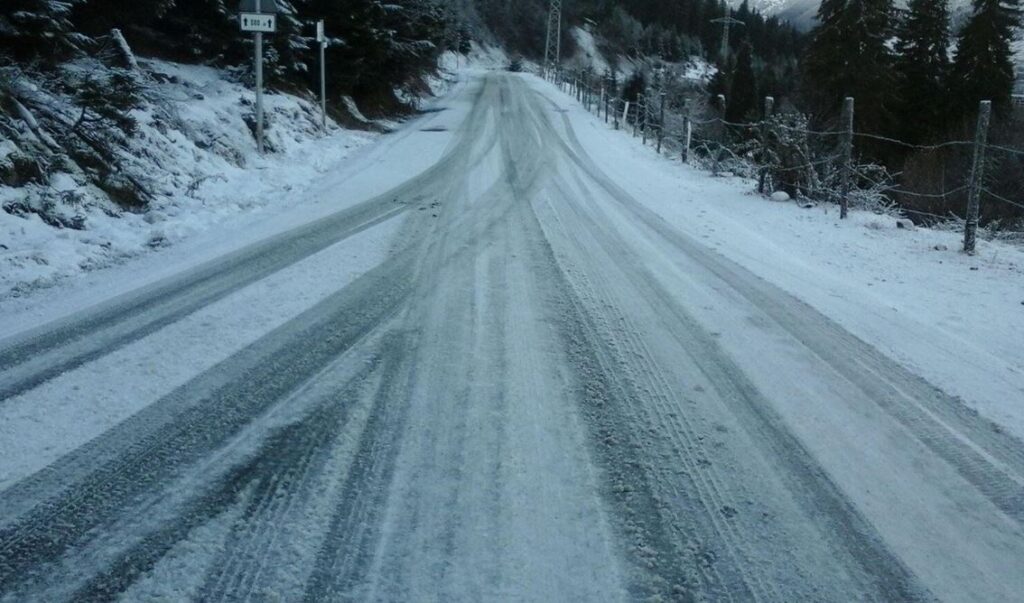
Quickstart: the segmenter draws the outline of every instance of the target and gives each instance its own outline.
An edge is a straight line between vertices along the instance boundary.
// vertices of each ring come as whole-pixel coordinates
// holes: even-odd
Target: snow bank
[[[47,186],[0,187],[0,204],[19,202],[36,206],[50,204],[53,214],[74,228],[55,228],[33,213],[17,216],[0,210],[0,298],[22,295],[34,289],[46,287],[72,275],[108,265],[184,239],[232,215],[287,201],[284,193],[299,186],[374,137],[366,133],[340,130],[332,121],[324,132],[316,102],[286,94],[265,94],[267,146],[271,154],[258,156],[252,131],[254,107],[253,92],[242,84],[228,80],[223,70],[146,59],[139,62],[148,75],[147,102],[132,113],[139,125],[132,155],[121,159],[138,173],[147,174],[156,199],[141,213],[124,212],[101,191],[87,184],[84,174],[56,173]]]

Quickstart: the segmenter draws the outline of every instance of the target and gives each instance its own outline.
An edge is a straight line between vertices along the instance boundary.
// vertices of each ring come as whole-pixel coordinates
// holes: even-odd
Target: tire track
[[[408,399],[405,395],[414,370],[408,350],[415,349],[415,335],[411,333],[397,334],[385,359],[384,371],[371,414],[333,516],[302,597],[306,601],[320,601],[361,600],[365,577],[379,538],[379,518],[385,505],[391,474],[398,451],[407,413]]]
[[[860,593],[876,600],[926,600],[930,597],[909,570],[884,544],[869,522],[857,511],[798,440],[794,437],[745,375],[722,351],[713,338],[692,319],[683,313],[640,262],[626,254],[602,225],[574,207],[576,224],[587,224],[586,232],[595,233],[610,260],[619,265],[619,271],[644,298],[652,303],[664,325],[678,341],[686,341],[685,351],[746,431],[772,462],[806,510],[811,510],[819,531],[862,568],[861,578],[874,594]],[[596,304],[614,317],[606,336],[619,345],[625,345],[620,362],[631,367],[643,379],[638,388],[656,404],[657,412],[640,423],[661,425],[658,432],[677,439],[677,447],[689,453],[669,455],[686,466],[687,479],[694,479],[706,520],[734,553],[733,573],[752,589],[750,597],[771,600],[786,600],[770,587],[766,577],[756,573],[750,575],[756,565],[744,542],[747,538],[721,517],[719,509],[739,506],[723,494],[724,477],[718,476],[716,466],[699,461],[713,457],[713,452],[696,443],[701,439],[691,426],[685,424],[685,413],[673,412],[669,401],[673,398],[657,368],[647,362],[651,356],[636,334],[643,331],[615,309],[620,303],[598,291],[609,288],[608,283],[583,296],[597,295]],[[650,448],[641,457],[651,459],[662,456],[656,448]],[[666,474],[657,483],[672,483],[680,478]],[[592,276],[601,272],[590,269],[586,274]],[[737,584],[735,578],[725,583]]]
[[[1024,443],[918,376],[913,374],[805,303],[757,277],[731,261],[702,247],[671,228],[662,219],[604,176],[576,138],[567,119],[563,117],[574,152],[570,150],[572,159],[636,221],[705,268],[709,273],[749,301],[861,391],[881,409],[907,429],[922,444],[953,467],[984,496],[1014,521],[1024,524]]]
[[[198,310],[328,247],[404,213],[421,200],[432,198],[442,189],[453,167],[471,163],[472,143],[489,104],[479,101],[490,88],[486,80],[479,88],[468,92],[474,101],[472,109],[439,161],[421,174],[385,193],[314,222],[274,236],[208,262],[186,272],[123,295],[66,319],[62,319],[5,340],[0,351],[0,402],[36,387],[55,377],[144,337]]]
[[[382,197],[345,211],[311,229],[301,229],[274,240],[215,261],[215,265],[199,269],[183,279],[179,277],[155,286],[143,293],[132,293],[129,300],[110,303],[87,318],[76,318],[69,324],[59,326],[43,334],[0,351],[0,402],[34,388],[59,375],[105,355],[146,336],[232,294],[242,288],[298,262],[315,253],[407,212],[411,202]]]
[[[702,462],[713,454],[679,406],[662,370],[650,361],[654,354],[639,335],[645,330],[618,309],[623,303],[612,294],[611,272],[626,280],[641,298],[652,304],[652,314],[662,318],[677,340],[689,342],[684,347],[761,448],[770,454],[808,509],[815,509],[817,528],[842,545],[850,559],[859,564],[875,599],[921,600],[929,597],[906,567],[886,548],[869,523],[855,510],[821,468],[814,465],[804,449],[741,373],[697,324],[681,312],[654,279],[605,224],[597,221],[584,177],[600,182],[557,135],[549,144],[562,147],[571,166],[559,173],[572,174],[578,184],[574,194],[557,184],[554,198],[539,223],[548,240],[567,240],[574,249],[568,256],[551,250],[551,263],[559,267],[560,291],[567,299],[570,328],[563,334],[581,372],[594,382],[596,373],[606,376],[586,392],[601,402],[588,411],[596,450],[608,442],[628,442],[626,455],[604,454],[606,472],[628,481],[628,470],[620,465],[644,467],[654,501],[675,500],[689,515],[673,514],[665,504],[647,503],[648,513],[660,514],[678,540],[662,543],[661,557],[670,558],[674,550],[685,554],[699,568],[708,542],[726,553],[698,576],[669,572],[660,576],[669,596],[786,600],[771,578],[757,569],[756,557],[749,548],[748,538],[721,511],[734,507],[726,478],[712,464]],[[654,459],[671,459],[684,469],[681,476],[651,465]],[[671,443],[668,448],[638,435],[653,428]],[[613,272],[598,266],[599,257],[617,267]],[[556,217],[568,213],[572,227]],[[618,508],[635,503],[619,497]],[[577,266],[571,258],[587,258]],[[593,245],[604,252],[595,256]],[[648,400],[649,406],[634,400]]]
[[[372,330],[400,307],[410,292],[414,256],[410,250],[361,277],[357,281],[142,412],[30,478],[4,492],[1,502],[28,508],[23,515],[0,528],[0,592],[8,591],[23,582],[40,579],[39,570],[72,546],[81,546],[95,528],[114,520],[132,500],[155,489],[180,470],[203,458]]]
[[[289,507],[311,490],[313,477],[322,470],[330,450],[330,443],[348,416],[351,404],[345,403],[356,396],[361,385],[377,368],[377,362],[369,364],[338,393],[323,400],[305,417],[272,433],[254,455],[212,483],[207,494],[199,493],[169,521],[164,521],[159,528],[138,541],[91,578],[69,598],[76,601],[104,601],[116,599],[139,577],[151,569],[174,546],[186,538],[191,531],[224,512],[230,506],[242,504],[246,507],[226,552],[228,558],[219,572],[230,577],[249,578],[267,562],[267,548],[258,537],[274,530],[274,522],[283,519]],[[251,581],[248,590],[237,590],[229,596],[223,591],[208,590],[202,594],[203,600],[225,600],[251,593]]]

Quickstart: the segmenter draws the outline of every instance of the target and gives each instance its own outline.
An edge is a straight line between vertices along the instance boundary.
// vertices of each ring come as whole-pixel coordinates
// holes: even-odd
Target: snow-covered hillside
[[[645,61],[623,55],[608,56],[602,49],[601,39],[589,28],[574,27],[569,31],[577,46],[575,54],[565,61],[566,68],[572,71],[587,70],[594,74],[603,74],[612,69],[620,79],[627,78],[643,66]],[[659,65],[664,65],[680,79],[704,82],[708,82],[718,69],[700,56],[691,56],[688,60],[675,64],[656,61]]]
[[[17,296],[76,274],[117,263],[151,250],[171,245],[232,215],[290,202],[306,185],[352,151],[377,137],[372,132],[341,129],[332,119],[324,129],[316,100],[278,93],[265,94],[267,156],[258,155],[252,130],[253,91],[221,70],[154,60],[139,60],[148,82],[147,102],[132,112],[139,129],[123,162],[137,172],[146,175],[155,197],[145,209],[126,211],[88,181],[87,176],[72,165],[66,171],[51,174],[47,182],[14,188],[0,185],[0,204],[44,209],[48,220],[55,217],[75,227],[55,228],[34,211],[0,212],[0,297]],[[449,54],[442,58],[441,67],[456,68],[456,57]],[[0,147],[0,161],[12,150],[9,144]],[[432,84],[440,90],[446,82],[437,79]]]

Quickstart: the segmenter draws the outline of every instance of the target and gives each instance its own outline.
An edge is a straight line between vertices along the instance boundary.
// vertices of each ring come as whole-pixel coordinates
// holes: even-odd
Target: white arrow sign
[[[274,33],[276,30],[276,16],[271,14],[257,13],[241,13],[240,18],[241,30],[248,32]]]

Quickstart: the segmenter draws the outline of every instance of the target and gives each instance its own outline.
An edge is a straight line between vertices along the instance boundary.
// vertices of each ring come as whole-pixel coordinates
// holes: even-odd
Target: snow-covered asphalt
[[[364,162],[367,172],[398,174],[403,182],[384,191],[353,176],[351,187],[322,192],[348,198],[343,209],[0,342],[0,601],[189,600],[218,601],[481,601],[730,600],[743,601],[1011,601],[1024,594],[1024,444],[782,289],[673,227],[644,204],[630,178],[616,177],[581,140],[568,98],[530,75],[478,74]],[[409,159],[426,147],[436,154],[425,167]]]

